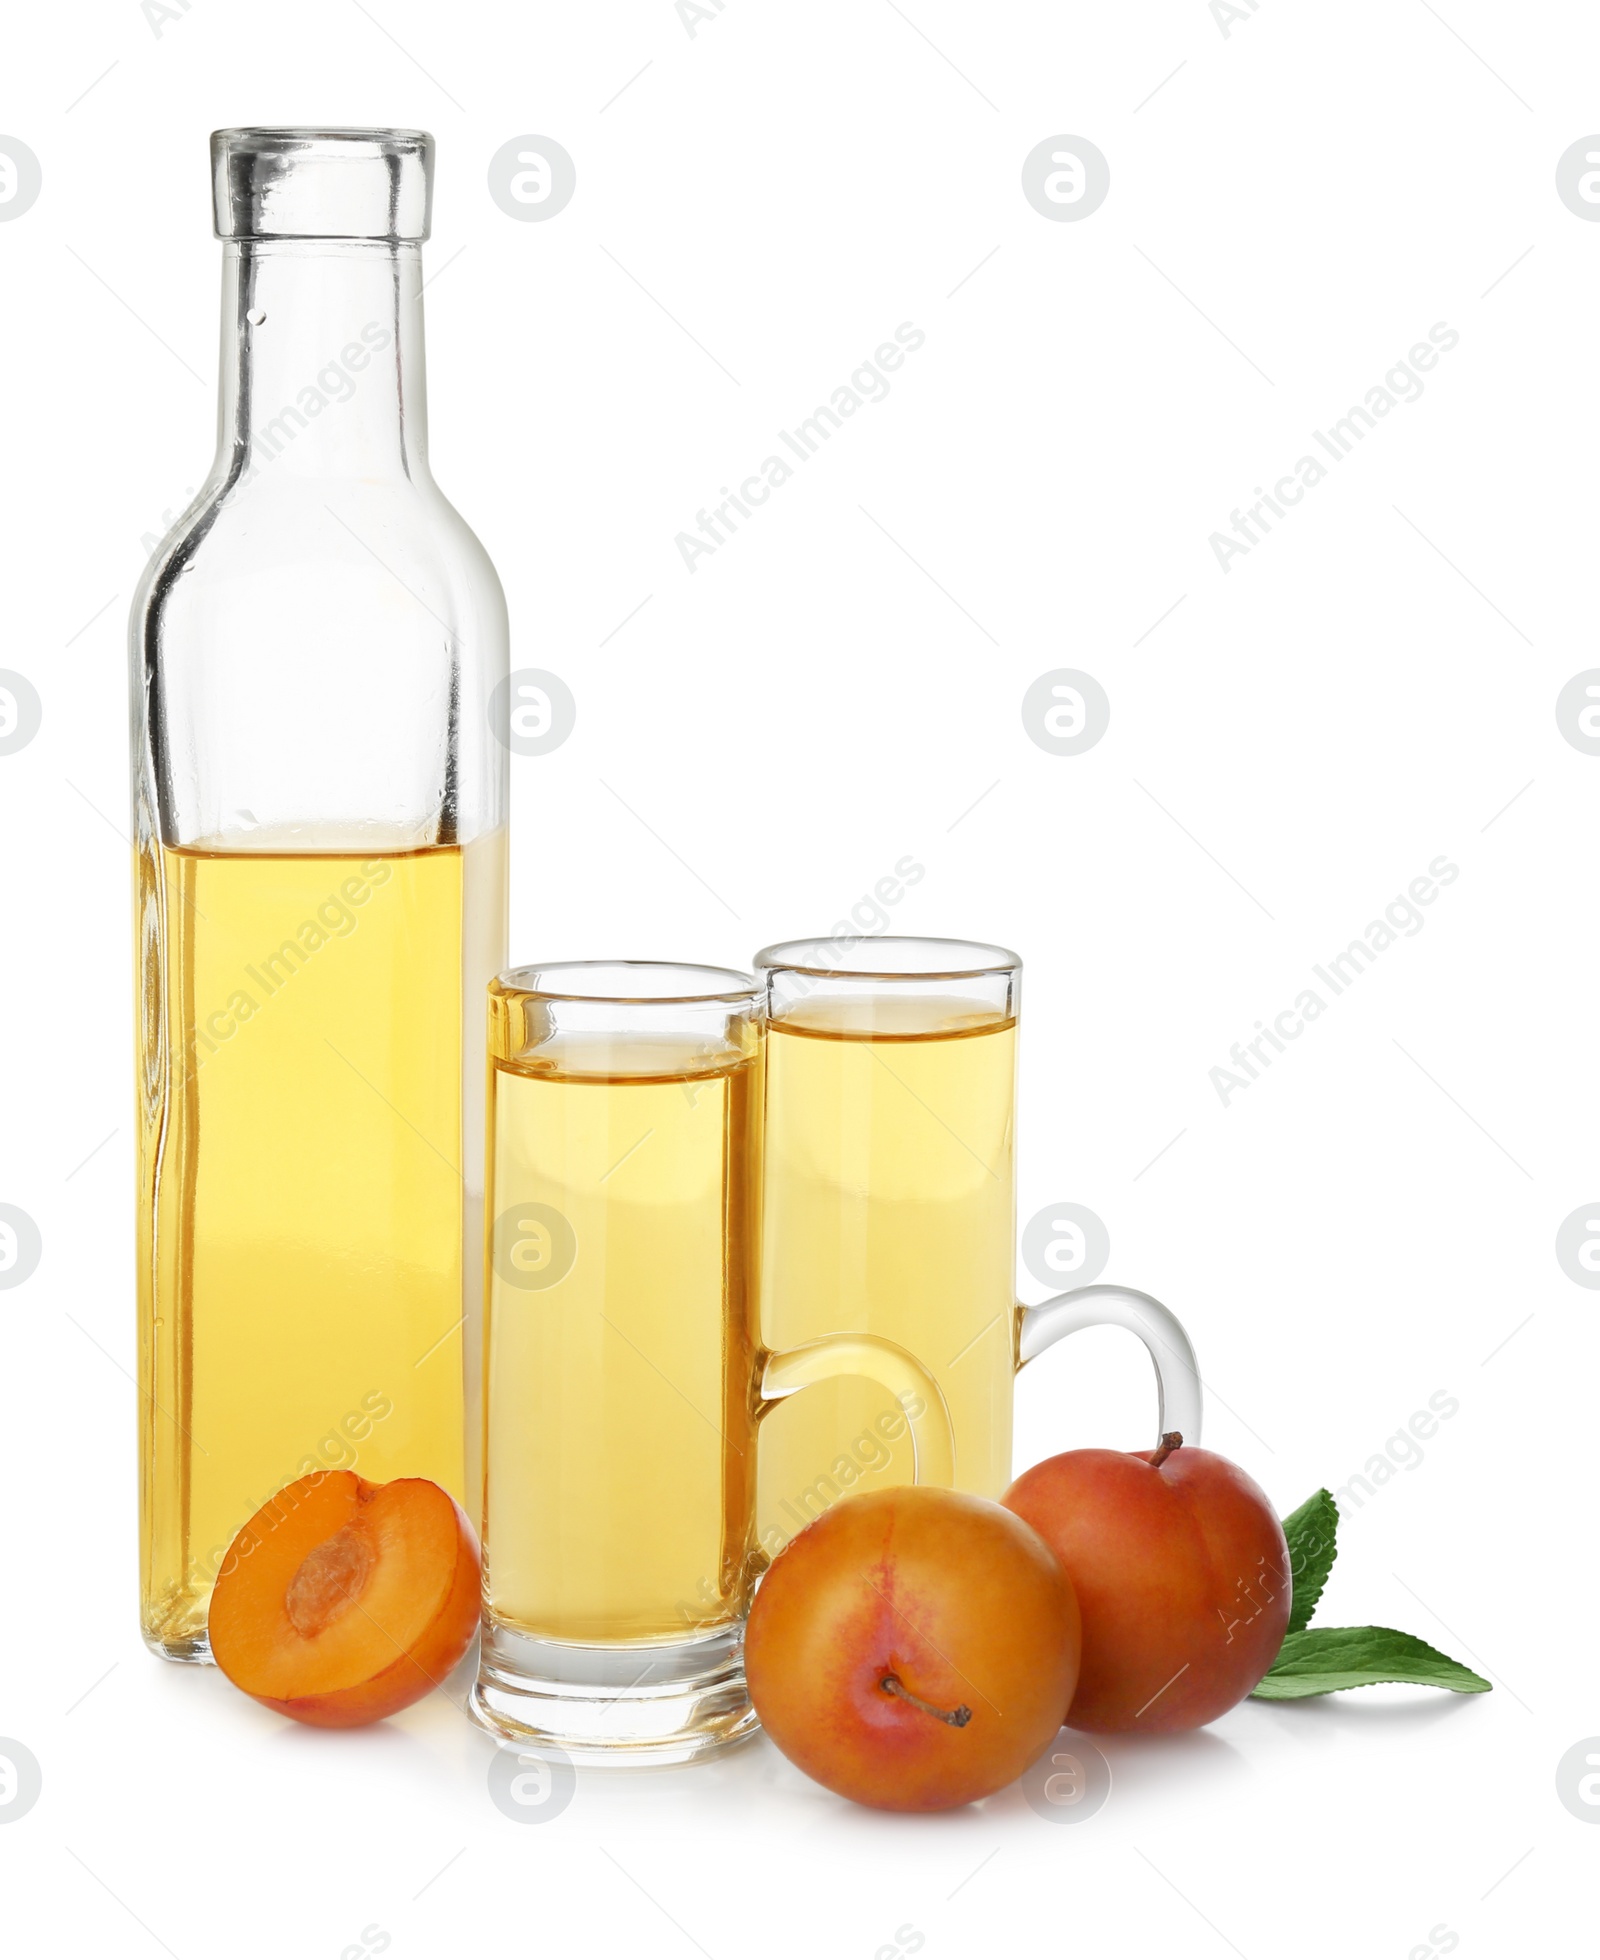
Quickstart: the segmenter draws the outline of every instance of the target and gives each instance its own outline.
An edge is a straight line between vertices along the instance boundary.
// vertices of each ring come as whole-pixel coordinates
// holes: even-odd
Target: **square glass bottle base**
[[[478,1675],[467,1701],[471,1719],[497,1739],[523,1745],[536,1755],[541,1747],[558,1750],[578,1765],[671,1766],[700,1760],[731,1748],[753,1736],[760,1727],[746,1690],[742,1657],[743,1624],[722,1628],[680,1642],[607,1648],[546,1640],[485,1622]]]

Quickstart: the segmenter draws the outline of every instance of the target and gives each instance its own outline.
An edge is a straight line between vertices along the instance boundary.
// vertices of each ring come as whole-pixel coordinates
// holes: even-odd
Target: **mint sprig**
[[[1490,1692],[1492,1683],[1415,1636],[1384,1627],[1310,1627],[1336,1556],[1337,1504],[1324,1487],[1282,1522],[1289,1551],[1293,1593],[1288,1629],[1275,1662],[1253,1692],[1254,1698],[1282,1701],[1311,1697],[1386,1682],[1436,1687],[1462,1693]]]

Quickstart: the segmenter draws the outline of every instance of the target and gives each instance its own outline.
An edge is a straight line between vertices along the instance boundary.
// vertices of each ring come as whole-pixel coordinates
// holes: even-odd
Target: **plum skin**
[[[1048,1546],[1030,1526],[992,1501],[915,1485],[847,1497],[810,1524],[775,1561],[758,1590],[747,1627],[745,1661],[748,1689],[763,1725],[780,1750],[816,1781],[861,1804],[898,1811],[935,1811],[975,1801],[1011,1783],[1054,1739],[1077,1676],[1080,1620],[1072,1586]],[[925,1712],[883,1684],[886,1676],[945,1715]]]
[[[1276,1658],[1287,1627],[1293,1590],[1287,1544],[1271,1503],[1255,1481],[1229,1460],[1198,1447],[1177,1446],[1168,1453],[1084,1449],[1048,1459],[1017,1478],[1002,1501],[1043,1535],[1073,1580],[1083,1617],[1083,1651],[1077,1686],[1064,1714],[1068,1726],[1092,1732],[1174,1732],[1209,1724],[1251,1692]]]

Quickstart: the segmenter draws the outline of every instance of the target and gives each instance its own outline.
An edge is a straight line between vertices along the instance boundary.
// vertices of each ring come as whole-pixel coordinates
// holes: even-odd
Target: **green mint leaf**
[[[1287,1632],[1291,1637],[1308,1627],[1335,1559],[1338,1508],[1330,1492],[1323,1487],[1282,1522],[1290,1553],[1293,1593]]]
[[[1276,1662],[1254,1691],[1256,1699],[1289,1700],[1382,1683],[1414,1684],[1468,1693],[1489,1692],[1492,1683],[1413,1635],[1382,1627],[1313,1628],[1287,1633]]]

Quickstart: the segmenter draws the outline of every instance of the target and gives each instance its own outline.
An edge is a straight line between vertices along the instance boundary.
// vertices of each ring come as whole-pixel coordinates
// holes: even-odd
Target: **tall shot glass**
[[[470,1708],[480,1725],[526,1749],[553,1744],[577,1762],[685,1762],[732,1745],[756,1728],[741,1666],[743,1625],[764,1556],[755,1537],[756,1427],[778,1400],[834,1376],[868,1377],[902,1418],[918,1475],[948,1484],[952,1468],[948,1417],[933,1378],[905,1350],[872,1335],[829,1336],[774,1353],[760,1343],[757,1294],[765,1028],[761,991],[746,974],[698,966],[620,962],[532,966],[502,974],[490,991],[483,1648]]]
[[[766,993],[768,1028],[764,1140],[763,1331],[775,1343],[805,1342],[847,1331],[888,1340],[915,1352],[935,1376],[950,1412],[955,1444],[954,1487],[997,1498],[1011,1480],[1013,1381],[1018,1369],[1065,1335],[1091,1325],[1120,1324],[1141,1338],[1155,1367],[1162,1430],[1199,1441],[1201,1388],[1191,1344],[1176,1317],[1149,1295],[1113,1285],[1086,1285],[1035,1306],[1018,1306],[1015,1289],[1015,1094],[1021,960],[1003,948],[955,940],[854,936],[776,944],[756,956]],[[908,1481],[904,1449],[879,1442],[884,1396],[874,1383],[838,1381],[784,1413],[762,1434],[762,1539],[790,1535],[844,1491]],[[841,1455],[840,1437],[859,1439]]]

